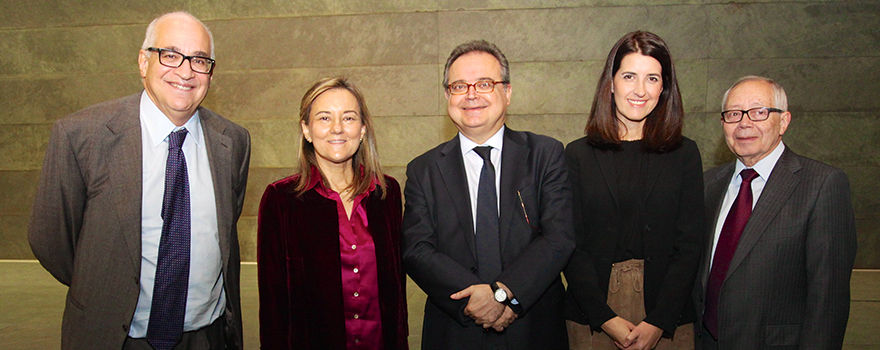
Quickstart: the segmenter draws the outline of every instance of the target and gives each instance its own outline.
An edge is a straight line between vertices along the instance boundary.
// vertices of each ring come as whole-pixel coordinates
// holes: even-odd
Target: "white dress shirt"
[[[725,195],[715,228],[710,263],[711,264],[714,258],[715,249],[718,243],[721,231],[730,209],[738,195],[740,187],[742,183],[741,171],[747,168],[740,160],[736,160],[734,172]],[[766,183],[785,148],[784,144],[781,140],[776,148],[767,156],[752,167],[759,175],[751,181],[752,199],[752,209],[757,203]]]
[[[205,140],[198,111],[181,127],[175,126],[156,106],[144,91],[140,101],[140,119],[143,155],[141,233],[142,246],[141,251],[140,294],[129,332],[131,338],[146,338],[150,314],[158,253],[163,221],[161,217],[169,134],[185,127],[188,133],[182,146],[186,162],[190,193],[191,227],[190,269],[184,324],[184,331],[196,330],[209,325],[223,313],[225,303],[215,196]]]
[[[495,170],[495,184],[497,197],[500,198],[501,158],[505,125],[483,144],[478,144],[468,138],[459,132],[458,136],[460,140],[462,156],[464,163],[468,184],[468,188],[474,228],[474,232],[476,232],[476,221],[477,205],[479,181],[484,159],[472,149],[479,146],[489,146],[493,147],[490,153],[490,157]]]

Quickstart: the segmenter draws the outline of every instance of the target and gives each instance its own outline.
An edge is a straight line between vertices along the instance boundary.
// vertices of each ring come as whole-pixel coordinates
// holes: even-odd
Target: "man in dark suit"
[[[781,140],[791,121],[784,90],[779,84],[767,78],[748,76],[741,79],[728,90],[723,99],[722,124],[727,144],[738,160],[704,173],[707,217],[712,218],[695,293],[701,324],[696,333],[697,349],[840,349],[844,338],[850,303],[849,284],[856,251],[856,235],[847,176],[840,170],[794,153]]]
[[[240,260],[236,224],[242,209],[250,154],[250,140],[247,130],[200,106],[208,91],[213,71],[213,38],[205,25],[188,13],[170,13],[152,21],[138,59],[144,92],[89,107],[56,122],[47,150],[29,228],[29,241],[35,256],[58,281],[69,286],[62,325],[62,349],[241,349]]]
[[[404,265],[410,276],[429,295],[425,308],[422,349],[567,349],[567,337],[563,314],[564,291],[560,274],[574,248],[570,193],[561,143],[548,137],[507,129],[504,124],[512,91],[507,60],[496,46],[484,41],[475,41],[459,45],[447,60],[444,77],[448,114],[459,130],[458,136],[413,160],[407,167],[406,202],[403,224]]]

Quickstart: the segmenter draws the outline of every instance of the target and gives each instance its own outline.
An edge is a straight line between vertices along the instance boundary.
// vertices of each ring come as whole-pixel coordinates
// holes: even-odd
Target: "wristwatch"
[[[498,302],[510,307],[515,314],[520,315],[522,312],[522,307],[519,302],[515,298],[510,300],[506,291],[498,286],[497,282],[492,282],[490,285],[493,291],[494,299]]]

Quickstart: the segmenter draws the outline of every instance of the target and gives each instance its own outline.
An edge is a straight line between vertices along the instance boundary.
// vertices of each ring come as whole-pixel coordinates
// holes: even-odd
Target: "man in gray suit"
[[[781,141],[792,120],[783,87],[768,78],[747,76],[735,83],[725,94],[723,101],[722,124],[727,145],[739,160],[707,171],[704,175],[708,216],[714,219],[706,237],[706,248],[695,293],[700,319],[695,342],[697,349],[841,349],[850,306],[849,282],[856,252],[856,233],[847,177],[841,170],[796,154]]]
[[[212,34],[199,20],[187,13],[170,13],[157,18],[149,26],[138,59],[144,92],[92,106],[59,120],[53,128],[30,221],[29,241],[35,256],[58,281],[69,286],[62,325],[62,349],[241,349],[240,260],[236,224],[242,210],[250,153],[250,139],[247,130],[200,106],[208,91],[214,66]]]

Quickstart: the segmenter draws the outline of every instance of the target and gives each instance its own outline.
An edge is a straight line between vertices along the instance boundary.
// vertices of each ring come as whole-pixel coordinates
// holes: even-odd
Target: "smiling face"
[[[306,139],[313,144],[318,165],[325,173],[332,167],[350,168],[352,158],[359,148],[361,140],[366,132],[366,127],[362,121],[358,101],[352,93],[344,89],[331,89],[318,96],[312,104],[308,124],[302,121],[301,126]]]
[[[616,108],[617,119],[626,126],[627,130],[640,132],[647,116],[651,113],[658,103],[661,94],[663,90],[662,67],[659,61],[652,57],[635,52],[626,55],[621,61],[620,66],[613,78],[612,91]]]
[[[767,120],[755,122],[750,120],[745,114],[739,123],[722,123],[727,144],[731,151],[736,154],[739,160],[749,167],[753,166],[772,152],[782,139],[782,135],[786,132],[791,116],[788,111],[782,113],[771,112]],[[723,110],[746,110],[757,107],[775,107],[774,92],[769,82],[757,80],[740,83],[729,92],[727,102]]]
[[[179,126],[185,124],[194,113],[196,109],[204,99],[209,89],[212,75],[193,72],[188,61],[184,61],[179,68],[166,67],[159,63],[158,53],[141,50],[138,57],[140,73],[142,77],[145,90],[152,101],[174,124]],[[156,26],[156,38],[155,47],[175,50],[189,56],[200,56],[211,57],[211,48],[210,37],[202,25],[190,17],[178,14],[174,14],[160,20]]]
[[[449,116],[462,134],[478,144],[482,144],[498,131],[504,124],[507,106],[510,104],[511,88],[509,84],[496,84],[493,91],[489,93],[477,93],[472,86],[463,95],[452,95],[447,90],[446,95],[448,102],[447,108]],[[486,79],[496,81],[502,81],[501,66],[495,57],[485,52],[475,51],[461,56],[452,63],[449,68],[449,83],[462,82],[471,84],[479,80]]]

